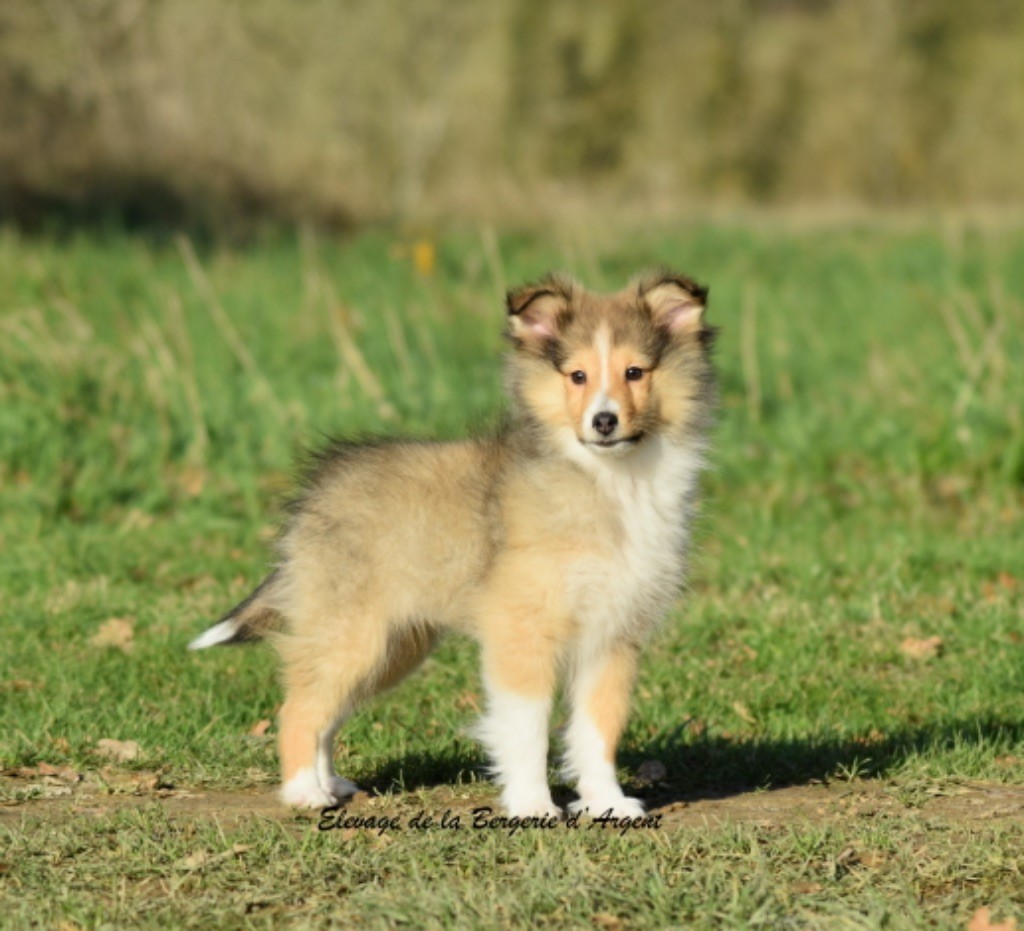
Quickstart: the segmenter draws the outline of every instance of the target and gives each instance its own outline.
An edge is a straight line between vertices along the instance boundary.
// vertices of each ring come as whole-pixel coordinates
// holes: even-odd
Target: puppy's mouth
[[[581,441],[588,445],[604,449],[608,449],[621,446],[628,447],[637,445],[644,438],[644,433],[641,431],[629,437],[595,441]]]

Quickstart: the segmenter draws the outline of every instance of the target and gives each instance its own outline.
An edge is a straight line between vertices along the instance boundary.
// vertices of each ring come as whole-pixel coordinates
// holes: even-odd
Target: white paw
[[[310,768],[299,771],[293,778],[283,785],[280,791],[280,797],[283,803],[293,808],[320,809],[336,804],[334,796],[320,785],[315,770]]]
[[[318,786],[296,786],[290,783],[281,788],[280,799],[289,807],[304,809],[322,809],[334,805],[335,800],[331,794]]]
[[[598,817],[604,815],[610,811],[613,818],[631,818],[640,817],[645,814],[644,804],[638,799],[622,796],[603,798],[583,798],[570,804],[570,811],[577,813],[581,812],[592,817]]]
[[[504,806],[507,813],[510,817],[528,818],[532,817],[541,818],[553,818],[561,821],[564,812],[556,805],[552,802],[546,804],[542,803],[514,808],[508,806]]]
[[[562,811],[553,801],[547,792],[530,796],[515,795],[507,791],[502,794],[502,804],[508,815],[515,817],[547,817],[562,818]]]

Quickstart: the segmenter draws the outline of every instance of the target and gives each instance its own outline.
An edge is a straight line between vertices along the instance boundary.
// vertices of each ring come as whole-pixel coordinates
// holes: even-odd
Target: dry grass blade
[[[354,377],[365,395],[375,402],[379,415],[388,420],[396,418],[396,412],[381,384],[350,334],[350,322],[355,314],[353,310],[342,303],[331,283],[320,267],[315,234],[309,230],[303,230],[300,239],[303,281],[303,304],[308,311],[322,302],[325,308],[332,339],[339,357],[346,365],[339,370],[339,390],[344,397],[349,375]],[[413,384],[412,369],[406,344],[397,321],[392,313],[385,318],[394,353],[408,384]]]
[[[748,413],[752,422],[757,424],[761,419],[763,398],[757,348],[757,310],[755,294],[753,287],[746,287],[744,294],[741,319],[740,344]]]
[[[168,321],[172,326],[181,362],[178,368],[178,376],[192,420],[193,428],[193,440],[188,452],[188,457],[193,463],[204,463],[209,443],[209,436],[196,376],[193,348],[190,340],[180,297],[177,293],[172,293],[167,300]]]
[[[503,299],[508,286],[508,279],[501,256],[499,243],[494,228],[490,225],[483,225],[480,230],[480,237],[483,254],[498,296]]]
[[[416,372],[412,362],[407,340],[405,335],[403,326],[393,308],[390,304],[385,304],[382,311],[389,338],[389,342],[397,363],[407,387],[412,388],[416,386]]]
[[[328,318],[333,339],[339,355],[344,361],[365,394],[375,402],[379,415],[386,420],[393,420],[397,415],[394,407],[388,399],[381,384],[350,334],[348,323],[353,314],[338,298],[332,286],[325,277],[321,281],[327,304]]]
[[[238,361],[250,376],[265,400],[272,405],[279,418],[283,418],[285,412],[283,406],[266,379],[248,348],[221,305],[215,292],[196,255],[190,240],[184,236],[178,236],[175,240],[177,247],[193,285],[202,297],[213,321],[221,335]]]

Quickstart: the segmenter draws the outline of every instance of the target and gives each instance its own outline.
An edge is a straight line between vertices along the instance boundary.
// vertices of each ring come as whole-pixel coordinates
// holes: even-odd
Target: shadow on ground
[[[621,758],[627,791],[643,799],[650,813],[660,813],[667,828],[738,821],[780,827],[799,819],[817,821],[848,817],[905,816],[962,820],[1024,818],[1024,786],[966,778],[958,772],[905,771],[905,763],[943,751],[1004,757],[1018,768],[1024,729],[1022,722],[981,719],[940,726],[924,726],[852,739],[803,739],[696,737],[683,729],[641,746],[627,747]],[[0,787],[10,800],[0,804],[0,822],[8,825],[80,815],[97,816],[128,808],[159,804],[170,818],[211,818],[268,817],[300,826],[317,821],[318,813],[295,814],[282,806],[271,788],[224,791],[167,783],[150,774],[125,772],[119,789],[110,774],[51,770],[51,774],[34,773],[37,785],[23,773],[0,777]],[[483,763],[474,746],[458,740],[449,753],[410,755],[390,761],[362,784],[366,788],[345,805],[353,812],[467,811],[481,805],[498,807],[495,789],[484,783]],[[563,806],[575,797],[569,786],[555,786],[554,799]]]
[[[802,738],[692,736],[687,725],[645,744],[625,746],[618,763],[627,774],[626,786],[640,796],[661,805],[703,797],[721,798],[754,790],[858,779],[876,779],[894,775],[913,759],[959,749],[969,753],[1010,754],[1024,745],[1024,722],[979,718],[938,725],[926,724],[890,732],[840,738],[821,736]],[[448,753],[418,754],[392,759],[375,773],[364,785],[370,793],[407,792],[486,779],[482,757],[463,745]],[[657,761],[665,767],[665,777],[652,782],[641,777],[644,762]],[[950,779],[961,775],[950,771]]]

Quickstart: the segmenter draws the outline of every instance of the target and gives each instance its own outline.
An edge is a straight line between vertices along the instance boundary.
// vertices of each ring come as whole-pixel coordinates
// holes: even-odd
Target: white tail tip
[[[228,619],[215,624],[189,643],[188,650],[198,650],[214,646],[232,640],[236,632],[234,622]]]

